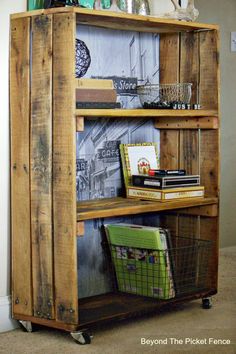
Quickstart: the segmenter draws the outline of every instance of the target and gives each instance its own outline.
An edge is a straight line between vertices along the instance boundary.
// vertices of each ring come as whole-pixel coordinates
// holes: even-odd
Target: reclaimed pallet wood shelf
[[[82,8],[70,8],[60,8],[44,10],[38,10],[15,14],[11,15],[11,19],[30,17],[44,15],[51,15],[61,13],[69,14],[73,13],[76,14],[76,21],[80,24],[93,25],[98,27],[114,29],[126,30],[143,32],[174,33],[178,32],[195,31],[218,30],[220,26],[213,24],[206,24],[182,21],[174,20],[162,19],[151,16],[145,16],[105,11],[84,9]]]
[[[206,117],[217,117],[218,115],[217,110],[168,110],[136,109],[77,109],[74,114],[79,117],[119,117],[120,119],[125,118],[141,117],[145,118],[156,117],[172,117],[177,120],[179,118],[186,117],[191,118],[191,117],[195,118],[197,117],[201,118]]]
[[[187,208],[199,206],[214,205],[218,203],[218,198],[205,198],[189,199],[174,201],[164,202],[152,201],[148,201],[132,199],[122,198],[116,197],[118,198],[112,198],[102,199],[96,200],[84,201],[77,203],[77,221],[83,221],[96,218],[105,218],[126,215],[132,215],[136,214],[145,213],[165,211]]]
[[[217,293],[219,216],[219,129],[220,124],[219,103],[219,27],[215,25],[163,19],[152,17],[66,7],[45,10],[39,10],[11,15],[10,89],[11,139],[11,224],[12,246],[12,312],[14,318],[68,331],[72,331],[85,325],[94,325],[107,320],[127,318],[138,314],[137,309],[150,312],[171,303],[188,301]],[[160,225],[170,229],[174,236],[188,236],[212,241],[213,246],[206,292],[199,292],[164,302],[117,293],[104,294],[91,298],[78,299],[78,276],[77,254],[78,248],[76,235],[86,235],[86,220],[138,214],[156,212],[160,220]],[[76,202],[76,131],[83,132],[85,118],[97,120],[103,117],[125,120],[132,118],[153,119],[154,127],[160,129],[160,168],[165,169],[186,169],[189,174],[200,174],[207,198],[172,201],[164,203],[117,198]],[[154,110],[125,110],[121,109],[101,110],[75,109],[75,61],[74,52],[77,26],[86,25],[108,29],[156,33],[160,33],[159,59],[160,65],[160,84],[174,82],[193,82],[192,103],[200,103],[203,109],[194,111]]]
[[[154,314],[166,307],[166,308],[170,309],[170,307],[182,302],[201,298],[211,296],[215,294],[215,289],[207,289],[190,295],[168,300],[160,300],[129,294],[113,292],[86,298],[79,300],[79,311],[80,325],[73,325],[61,323],[57,323],[56,321],[40,318],[36,319],[38,324],[49,327],[62,329],[69,332],[78,330],[87,326],[95,328],[100,324],[109,322],[115,319],[118,320],[133,316],[138,316],[150,313]],[[27,321],[37,322],[32,317],[23,315],[21,316],[16,315],[15,318]]]

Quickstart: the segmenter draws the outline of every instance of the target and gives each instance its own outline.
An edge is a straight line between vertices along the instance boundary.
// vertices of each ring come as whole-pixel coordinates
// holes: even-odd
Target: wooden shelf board
[[[209,205],[218,203],[218,198],[199,198],[185,199],[165,202],[151,201],[146,201],[135,199],[130,199],[118,197],[116,198],[110,198],[94,200],[78,202],[77,205],[77,221],[81,221],[99,218],[103,218],[144,213],[157,212],[200,206]]]
[[[164,307],[169,307],[181,302],[188,301],[213,295],[217,292],[213,289],[207,289],[191,294],[168,300],[159,300],[120,292],[114,293],[109,293],[79,300],[79,320],[80,326],[89,325],[97,325],[100,323],[110,321],[116,319],[123,319],[148,313],[152,313],[159,310]]]
[[[75,113],[77,117],[117,117],[121,118],[136,117],[142,117],[146,118],[153,117],[175,117],[176,119],[180,117],[197,117],[201,118],[202,117],[217,117],[218,113],[217,110],[163,110],[141,109],[75,109]]]
[[[79,299],[78,303],[79,313],[79,324],[66,324],[60,321],[46,319],[38,317],[30,316],[19,314],[13,314],[13,318],[16,320],[23,320],[44,326],[64,330],[69,332],[84,329],[84,325],[95,327],[100,324],[115,320],[128,318],[149,313],[155,313],[161,309],[176,305],[176,304],[213,295],[217,292],[215,289],[208,289],[200,291],[191,294],[168,300],[160,300],[118,292],[103,294],[87,298]]]
[[[147,16],[137,15],[107,11],[94,10],[72,7],[60,7],[45,10],[43,9],[19,13],[11,15],[11,19],[26,17],[30,17],[45,14],[53,14],[65,12],[69,13],[73,12],[77,14],[77,22],[84,24],[92,25],[100,27],[124,30],[163,33],[187,31],[208,30],[219,30],[219,26],[217,25],[199,23],[182,21],[159,18],[151,16]]]

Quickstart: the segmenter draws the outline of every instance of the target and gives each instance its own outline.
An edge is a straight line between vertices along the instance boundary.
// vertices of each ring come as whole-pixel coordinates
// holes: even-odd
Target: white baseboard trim
[[[12,330],[18,327],[18,325],[16,321],[12,320],[11,315],[11,297],[9,296],[3,296],[5,297],[0,297],[0,333]]]

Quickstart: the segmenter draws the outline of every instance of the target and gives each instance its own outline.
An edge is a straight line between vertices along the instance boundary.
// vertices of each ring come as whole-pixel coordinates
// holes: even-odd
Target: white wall
[[[9,90],[8,79],[9,65],[8,67],[9,57],[9,13],[26,11],[26,0],[16,0],[12,1],[6,0],[0,0],[0,23],[1,27],[0,42],[0,74],[1,82],[0,86],[1,108],[0,149],[0,332],[6,331],[14,328],[14,322],[10,320],[10,270],[10,241],[9,206],[9,101],[8,96]]]
[[[221,116],[222,120],[221,125],[221,202],[220,213],[221,217],[220,228],[220,246],[224,247],[236,245],[236,190],[235,186],[236,176],[236,91],[236,52],[230,52],[230,31],[236,31],[236,0],[226,0],[222,1],[216,0],[195,0],[195,7],[200,11],[199,21],[204,22],[216,23],[220,25],[220,56],[221,78]]]

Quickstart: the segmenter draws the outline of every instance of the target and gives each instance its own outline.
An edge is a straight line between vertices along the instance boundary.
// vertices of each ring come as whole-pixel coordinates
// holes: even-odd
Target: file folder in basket
[[[169,234],[167,230],[160,228],[126,224],[109,224],[105,226],[111,252],[112,260],[114,265],[118,287],[119,291],[161,299],[169,299],[175,297],[175,293],[171,262],[168,251]]]

